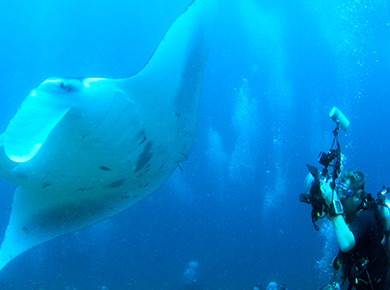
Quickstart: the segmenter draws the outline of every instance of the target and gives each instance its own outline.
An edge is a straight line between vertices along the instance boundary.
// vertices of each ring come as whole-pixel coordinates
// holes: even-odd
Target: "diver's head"
[[[362,203],[366,197],[364,189],[365,179],[363,173],[355,169],[349,169],[344,171],[343,171],[340,177],[339,181],[336,186],[337,193],[343,205],[346,214],[352,214]]]
[[[278,286],[276,282],[270,282],[267,287],[267,290],[277,290],[278,288]]]

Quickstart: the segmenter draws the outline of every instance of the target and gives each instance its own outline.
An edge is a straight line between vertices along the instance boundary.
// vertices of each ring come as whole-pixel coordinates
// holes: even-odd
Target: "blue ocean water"
[[[309,0],[286,1],[232,0],[221,2],[216,22],[215,38],[210,53],[203,85],[198,130],[190,158],[157,191],[130,209],[113,218],[78,232],[54,239],[24,253],[8,264],[0,273],[0,289],[104,289],[129,289],[170,290],[183,289],[184,275],[190,261],[198,261],[194,276],[201,289],[242,290],[259,283],[265,287],[271,281],[287,285],[288,289],[315,289],[329,282],[332,273],[327,264],[338,249],[328,222],[319,222],[320,232],[314,230],[310,217],[310,206],[299,202],[298,195],[304,191],[303,182],[307,172],[306,163],[316,165],[318,153],[330,149],[335,125],[327,115],[333,105],[339,107],[352,123],[347,132],[340,131],[339,139],[348,167],[357,168],[366,174],[366,190],[376,193],[384,184],[390,185],[389,95],[390,63],[390,13],[387,0],[331,1]],[[0,17],[0,132],[4,131],[9,121],[31,89],[50,76],[124,77],[136,73],[148,59],[166,30],[191,1],[187,0],[102,1],[26,1],[16,0],[1,2]],[[0,232],[5,233],[15,186],[0,179]]]

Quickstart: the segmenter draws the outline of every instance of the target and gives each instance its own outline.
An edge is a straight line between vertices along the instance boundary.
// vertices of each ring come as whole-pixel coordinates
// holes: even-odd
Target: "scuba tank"
[[[376,201],[378,205],[379,214],[382,219],[383,223],[384,237],[383,243],[384,245],[389,258],[389,265],[390,263],[390,237],[389,239],[390,233],[390,207],[389,209],[390,202],[387,198],[390,192],[390,188],[383,186],[383,187],[379,193],[378,191],[378,197]]]

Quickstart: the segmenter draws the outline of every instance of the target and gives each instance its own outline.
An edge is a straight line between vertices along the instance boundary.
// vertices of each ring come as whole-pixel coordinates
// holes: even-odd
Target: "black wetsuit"
[[[366,209],[360,209],[349,225],[349,228],[352,232],[355,238],[355,246],[348,252],[340,252],[339,257],[342,261],[344,278],[348,278],[350,284],[359,290],[385,290],[389,289],[389,285],[390,279],[387,279],[389,270],[388,260],[386,251],[384,247],[381,243],[383,238],[383,232],[380,217],[374,211]]]

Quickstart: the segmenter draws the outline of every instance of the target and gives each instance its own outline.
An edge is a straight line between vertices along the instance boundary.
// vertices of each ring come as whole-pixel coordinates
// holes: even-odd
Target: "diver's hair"
[[[357,194],[358,194],[363,197],[364,195],[364,190],[365,178],[363,173],[358,170],[354,169],[347,169],[342,172],[341,177],[341,181],[345,184]]]

